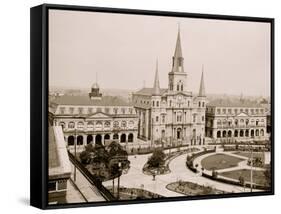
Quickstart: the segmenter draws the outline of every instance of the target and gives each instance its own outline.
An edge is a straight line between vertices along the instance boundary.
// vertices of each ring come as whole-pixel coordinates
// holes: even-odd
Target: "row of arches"
[[[261,136],[263,137],[265,133],[263,129],[250,130],[246,129],[247,130],[236,130],[233,132],[230,130],[217,131],[217,138],[222,138],[239,137],[257,137]]]
[[[86,135],[88,136],[78,135],[77,138],[77,145],[83,145],[85,139],[86,144],[92,143],[95,142],[95,144],[102,144],[106,141],[111,139],[109,134],[105,134],[104,136],[100,134],[98,134],[94,136],[92,135]],[[123,143],[127,142],[131,143],[134,141],[134,137],[133,133],[129,133],[128,136],[124,133],[120,135],[120,142]],[[68,146],[73,146],[75,143],[75,138],[73,135],[69,135],[71,136],[68,136],[67,141]],[[116,132],[116,134],[113,134],[112,139],[119,142],[119,136]]]

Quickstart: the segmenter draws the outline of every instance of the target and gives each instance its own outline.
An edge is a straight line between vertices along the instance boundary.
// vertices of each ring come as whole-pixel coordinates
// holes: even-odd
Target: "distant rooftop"
[[[207,106],[220,107],[263,107],[260,104],[255,101],[246,100],[234,99],[233,100],[227,99],[215,99],[217,100],[210,101],[207,105]]]
[[[90,99],[90,97],[85,95],[84,96],[80,95],[80,96],[63,95],[63,96],[56,97],[56,98],[51,101],[59,105],[77,105],[101,106],[128,106],[133,104],[129,102],[124,98],[115,96],[104,96],[100,98],[102,99]]]

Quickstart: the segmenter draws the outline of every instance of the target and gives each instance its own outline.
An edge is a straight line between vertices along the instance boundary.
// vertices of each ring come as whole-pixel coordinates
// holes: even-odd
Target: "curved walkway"
[[[149,191],[153,192],[166,197],[174,197],[185,196],[182,194],[178,193],[168,190],[166,187],[167,184],[181,180],[184,181],[188,181],[196,183],[200,185],[210,186],[219,190],[226,192],[232,192],[236,193],[240,192],[244,192],[244,188],[211,180],[201,176],[199,172],[196,174],[190,170],[186,166],[186,154],[181,155],[177,157],[170,162],[170,167],[171,173],[163,175],[157,175],[154,182],[151,176],[143,174],[142,169],[148,158],[151,154],[147,155],[129,156],[130,164],[131,167],[127,174],[122,175],[120,181],[120,186],[131,188],[142,188]],[[107,181],[103,183],[106,186],[112,186],[112,181]],[[249,188],[245,188],[245,191],[249,192],[251,190]]]

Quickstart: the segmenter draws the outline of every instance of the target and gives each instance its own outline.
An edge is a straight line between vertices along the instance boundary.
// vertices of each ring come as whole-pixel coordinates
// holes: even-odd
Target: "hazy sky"
[[[97,71],[100,88],[141,89],[145,82],[146,87],[152,87],[154,78],[156,59],[158,58],[160,82],[161,88],[168,88],[168,73],[171,69],[172,57],[174,52],[178,28],[180,22],[182,48],[185,71],[188,75],[187,88],[192,91],[198,93],[202,64],[204,64],[205,87],[207,93],[217,93],[253,95],[270,95],[270,25],[265,23],[230,21],[152,16],[116,14],[55,10],[49,10],[49,82],[51,86],[59,86],[72,88],[90,88],[95,81]]]

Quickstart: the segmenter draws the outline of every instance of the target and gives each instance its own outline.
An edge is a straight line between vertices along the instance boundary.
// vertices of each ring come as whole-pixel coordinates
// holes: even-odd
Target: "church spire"
[[[174,56],[175,58],[182,57],[181,41],[180,32],[180,24],[178,24],[178,31],[176,45]]]
[[[178,32],[177,37],[175,50],[173,58],[173,65],[172,72],[184,72],[183,67],[183,60],[181,44],[180,28],[180,24],[178,27]]]
[[[156,67],[155,76],[153,88],[153,95],[160,95],[160,86],[159,82],[158,67],[158,58],[156,62]]]
[[[205,97],[206,96],[205,91],[204,76],[204,65],[202,65],[202,70],[201,79],[199,91],[199,95],[197,96],[201,97]]]

